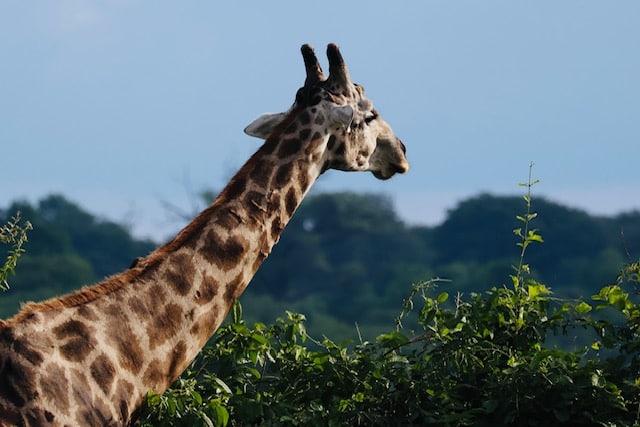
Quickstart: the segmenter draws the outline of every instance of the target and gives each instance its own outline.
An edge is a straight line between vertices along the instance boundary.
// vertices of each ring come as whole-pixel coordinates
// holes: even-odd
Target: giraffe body
[[[312,49],[307,44],[302,48],[307,74],[305,84],[298,92],[293,106],[288,112],[263,116],[247,127],[246,132],[267,140],[232,179],[211,206],[203,211],[171,241],[137,262],[132,268],[75,293],[40,303],[29,303],[13,318],[0,322],[0,426],[122,426],[130,423],[148,391],[163,392],[182,373],[219,326],[272,248],[302,199],[319,175],[327,169],[372,171],[377,178],[385,179],[408,170],[404,146],[373,108],[362,87],[352,83],[337,46],[328,46],[330,74],[326,80]]]

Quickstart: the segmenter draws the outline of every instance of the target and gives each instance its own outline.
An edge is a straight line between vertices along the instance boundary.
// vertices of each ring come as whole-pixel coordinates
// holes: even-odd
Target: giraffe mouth
[[[394,176],[394,175],[398,173],[403,174],[407,172],[409,168],[408,164],[404,164],[400,165],[393,164],[389,164],[387,168],[383,170],[373,170],[372,173],[377,179],[383,180],[387,180]]]
[[[386,180],[390,179],[393,175],[394,174],[383,174],[382,172],[378,171],[374,171],[372,172],[374,176],[374,177],[380,180]]]

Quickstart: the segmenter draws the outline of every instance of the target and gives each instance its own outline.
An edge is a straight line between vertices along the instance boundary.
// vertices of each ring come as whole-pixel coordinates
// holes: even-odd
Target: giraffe
[[[133,264],[131,268],[77,292],[39,303],[27,303],[15,317],[0,322],[0,426],[124,426],[132,422],[148,391],[163,392],[187,367],[221,323],[275,244],[299,204],[317,178],[328,169],[348,171],[371,171],[376,178],[384,180],[409,170],[405,147],[365,97],[363,86],[353,83],[338,47],[330,43],[327,48],[330,75],[326,78],[311,46],[305,44],[301,49],[306,71],[305,85],[297,91],[294,103],[287,112],[261,115],[244,130],[247,134],[265,139],[264,143],[231,180],[214,202],[178,233],[175,238]]]

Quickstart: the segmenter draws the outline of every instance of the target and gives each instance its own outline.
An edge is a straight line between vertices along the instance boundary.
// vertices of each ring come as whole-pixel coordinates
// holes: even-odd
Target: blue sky
[[[190,192],[221,187],[261,143],[241,130],[260,113],[288,109],[305,76],[299,45],[311,42],[326,68],[324,53],[327,42],[339,43],[353,79],[366,87],[368,96],[406,144],[412,168],[409,174],[381,183],[368,174],[327,173],[317,182],[314,191],[354,190],[391,194],[401,217],[412,223],[437,224],[458,201],[481,192],[517,195],[533,160],[535,177],[542,181],[533,192],[599,215],[640,208],[640,1],[388,1],[170,2],[61,0],[54,2],[0,2],[0,157],[0,207],[18,198],[34,201],[52,192],[61,193],[97,215],[131,225],[137,234],[163,239],[180,225],[171,221],[160,200],[190,210]]]

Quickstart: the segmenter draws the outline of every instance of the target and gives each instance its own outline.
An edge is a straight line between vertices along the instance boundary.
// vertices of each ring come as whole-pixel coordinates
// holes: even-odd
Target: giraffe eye
[[[372,121],[376,119],[378,117],[378,113],[374,110],[373,110],[368,113],[365,116],[364,120],[366,124],[368,124]]]

